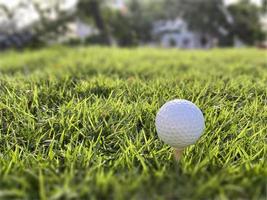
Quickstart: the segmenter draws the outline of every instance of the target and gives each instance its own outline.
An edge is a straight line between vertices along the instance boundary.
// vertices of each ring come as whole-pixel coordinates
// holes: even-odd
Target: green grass
[[[266,157],[267,115],[267,72],[266,53],[260,50],[252,49],[196,51],[189,51],[150,49],[112,49],[96,47],[90,48],[75,48],[58,47],[36,51],[0,53],[0,199],[262,199],[266,199],[267,171]],[[165,102],[175,98],[183,98],[192,101],[201,108],[205,116],[206,126],[205,132],[199,141],[186,149],[178,165],[173,158],[171,148],[158,139],[155,129],[154,122],[156,112]]]

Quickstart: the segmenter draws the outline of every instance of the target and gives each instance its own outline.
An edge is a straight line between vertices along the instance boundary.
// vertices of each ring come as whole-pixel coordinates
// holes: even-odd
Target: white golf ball
[[[157,113],[155,122],[156,128],[159,138],[169,145],[178,149],[182,149],[189,145],[193,144],[198,140],[202,133],[205,127],[204,117],[200,109],[196,105],[189,101],[180,99],[175,99],[164,104]]]

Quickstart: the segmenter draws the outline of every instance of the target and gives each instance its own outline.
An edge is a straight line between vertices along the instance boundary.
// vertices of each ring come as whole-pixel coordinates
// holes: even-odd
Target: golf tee
[[[183,153],[183,149],[174,149],[174,156],[176,161],[179,161]]]

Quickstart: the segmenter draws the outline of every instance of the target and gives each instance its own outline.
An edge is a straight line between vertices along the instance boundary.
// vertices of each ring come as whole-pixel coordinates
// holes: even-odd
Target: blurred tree
[[[181,15],[184,20],[188,23],[190,29],[213,38],[219,39],[223,37],[227,34],[227,28],[226,30],[227,25],[231,23],[231,16],[227,12],[225,8],[223,0],[200,0],[196,1],[188,0],[190,1],[184,0],[178,0],[176,4],[178,4],[177,7],[179,7],[181,11]]]
[[[67,31],[66,23],[73,19],[78,15],[84,21],[95,25],[100,34],[87,39],[88,42],[94,42],[111,45],[113,36],[117,41],[119,45],[128,46],[149,42],[152,38],[152,28],[155,21],[163,19],[167,20],[182,17],[188,24],[190,29],[201,34],[211,38],[218,38],[221,45],[228,45],[232,44],[235,36],[247,43],[252,44],[257,40],[262,40],[264,36],[261,30],[259,19],[259,15],[260,9],[254,5],[250,4],[248,0],[244,0],[239,3],[231,5],[227,8],[222,0],[159,0],[155,1],[151,0],[124,0],[126,5],[125,9],[113,9],[110,0],[78,0],[76,12],[72,12],[61,9],[61,5],[64,0],[56,0],[45,7],[42,6],[43,1],[30,0],[26,3],[20,3],[15,9],[10,9],[4,5],[0,7],[0,11],[10,23],[0,24],[0,33],[15,34],[19,32],[25,33],[26,32],[31,34],[31,46],[38,46],[48,41],[52,41],[63,35]],[[22,30],[18,29],[17,24],[19,20],[15,21],[15,16],[19,9],[27,8],[31,4],[39,16],[39,21],[26,27]],[[263,11],[266,6],[267,0],[262,0],[263,4]]]
[[[106,23],[106,21],[103,16],[103,13],[107,7],[104,7],[106,2],[105,0],[79,0],[78,3],[77,8],[77,12],[79,16],[83,19],[89,21],[87,20],[93,19],[93,21],[100,33],[100,35],[104,44],[111,45],[112,43],[112,41],[111,36],[109,31],[108,26]]]
[[[143,2],[140,0],[129,0],[127,3],[127,10],[115,10],[110,12],[107,18],[110,27],[113,35],[117,40],[118,44],[124,46],[130,46],[139,44],[145,42],[149,41],[151,38],[151,32],[152,24],[154,20],[149,10],[149,6],[148,2]]]
[[[262,0],[262,12],[266,14],[267,10],[267,0]]]
[[[243,0],[238,3],[230,5],[228,9],[230,13],[233,18],[233,22],[232,26],[229,27],[230,33],[231,38],[237,37],[247,44],[251,45],[258,41],[260,41],[264,40],[265,35],[262,29],[260,22],[260,8],[246,0]]]
[[[1,4],[0,8],[2,12],[2,17],[6,18],[4,25],[2,24],[0,28],[0,32],[2,35],[6,35],[6,40],[10,47],[23,47],[27,46],[32,47],[38,47],[43,45],[50,41],[55,40],[64,34],[66,30],[66,22],[70,21],[74,17],[74,13],[60,8],[61,3],[62,5],[62,0],[54,1],[50,4],[43,5],[42,2],[32,0],[26,3],[24,2],[19,2],[16,6],[12,8],[8,8],[5,4]],[[21,26],[21,22],[16,16],[17,13],[22,10],[29,10],[30,7],[36,12],[38,13],[38,20],[22,27]],[[23,41],[25,37],[27,34],[27,40]]]
[[[74,11],[64,10],[63,11],[60,7],[62,1],[58,0],[53,2],[55,3],[45,8],[41,6],[40,2],[33,1],[33,4],[35,9],[38,13],[40,17],[40,19],[37,23],[32,26],[34,36],[33,45],[40,43],[40,44],[44,44],[50,41],[56,40],[65,34],[67,30],[66,23],[74,19],[75,16]],[[53,16],[54,14],[54,17],[50,17]]]
[[[264,39],[264,35],[261,29],[260,20],[259,18],[260,14],[260,10],[253,4],[248,0],[242,0],[236,4],[232,4],[228,7],[225,6],[223,0],[199,0],[195,1],[191,0],[170,0],[168,1],[162,1],[161,4],[164,9],[169,11],[165,14],[160,14],[160,16],[171,19],[179,16],[183,18],[188,24],[190,29],[199,33],[207,36],[210,38],[214,38],[218,39],[219,45],[225,46],[226,45],[233,45],[234,38],[238,37],[240,39],[244,42],[248,44],[253,44],[255,41]],[[263,0],[263,7],[266,9],[267,0]]]
[[[161,8],[161,12],[163,13],[158,13],[158,16],[162,18],[160,19],[174,19],[178,17],[181,17],[183,10],[182,12],[183,4],[185,2],[183,2],[179,0],[167,0],[169,1],[164,0],[160,0],[158,6],[162,7]],[[190,0],[186,2],[192,2],[192,0]]]
[[[14,19],[14,16],[15,12],[14,12],[7,7],[6,5],[2,4],[0,4],[0,16],[2,20],[1,21],[0,28],[0,32],[1,34],[10,33],[14,32],[17,28],[16,27],[16,23]]]

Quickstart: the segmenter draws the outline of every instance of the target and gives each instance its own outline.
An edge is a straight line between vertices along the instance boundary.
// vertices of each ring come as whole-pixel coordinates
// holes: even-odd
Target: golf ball
[[[157,113],[155,122],[156,128],[159,138],[169,145],[178,149],[182,149],[189,145],[194,144],[198,140],[202,133],[205,127],[204,117],[200,109],[196,105],[189,101],[180,99],[176,99],[166,103],[161,107]]]

